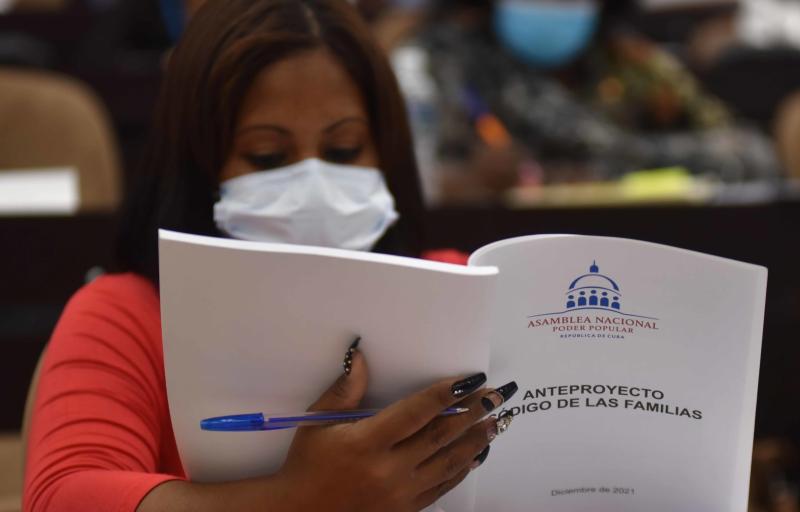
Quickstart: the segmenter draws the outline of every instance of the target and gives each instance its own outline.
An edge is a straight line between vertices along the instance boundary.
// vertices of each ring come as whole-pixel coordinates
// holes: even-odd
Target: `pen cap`
[[[254,413],[250,414],[245,414],[217,417],[201,420],[200,424],[201,430],[214,431],[249,431],[256,430],[264,425],[264,417],[262,413]]]

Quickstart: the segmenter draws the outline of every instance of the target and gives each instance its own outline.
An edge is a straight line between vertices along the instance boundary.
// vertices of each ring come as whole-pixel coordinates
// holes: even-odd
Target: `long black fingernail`
[[[352,342],[347,351],[343,363],[343,367],[345,375],[350,375],[352,368],[352,356],[354,352],[357,348],[362,338],[359,336]]]
[[[518,385],[514,380],[494,390],[502,396],[504,402],[508,401],[518,390]]]
[[[454,397],[459,398],[469,394],[476,390],[486,382],[487,378],[485,373],[481,372],[454,383],[451,388],[451,392]]]
[[[470,469],[474,469],[481,465],[486,459],[488,456],[491,446],[487,445],[474,459]]]
[[[515,394],[518,389],[517,383],[513,381],[505,385],[491,391],[480,400],[486,412],[491,412],[511,398]]]

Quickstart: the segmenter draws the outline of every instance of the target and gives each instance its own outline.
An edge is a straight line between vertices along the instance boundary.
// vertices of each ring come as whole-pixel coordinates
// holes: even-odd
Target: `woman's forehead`
[[[360,91],[345,69],[331,53],[324,49],[315,49],[290,56],[277,62],[260,72],[245,97],[239,117],[239,128],[245,127],[249,124],[276,124],[290,126],[309,124],[328,124],[345,117],[358,117],[367,118]]]

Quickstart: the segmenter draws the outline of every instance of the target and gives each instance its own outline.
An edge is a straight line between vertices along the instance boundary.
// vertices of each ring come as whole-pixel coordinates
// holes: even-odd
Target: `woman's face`
[[[317,158],[335,163],[377,167],[378,159],[368,119],[359,90],[346,71],[327,50],[318,49],[291,56],[268,67],[259,74],[246,96],[238,119],[231,151],[227,158],[220,175],[220,181],[250,173],[285,166],[310,158]]]

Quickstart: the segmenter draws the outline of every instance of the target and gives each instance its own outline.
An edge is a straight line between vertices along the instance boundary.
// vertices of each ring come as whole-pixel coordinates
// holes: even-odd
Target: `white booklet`
[[[444,376],[488,369],[492,385],[515,379],[521,389],[505,407],[516,415],[510,430],[494,442],[487,462],[439,505],[448,512],[501,510],[505,512],[746,511],[767,271],[762,267],[655,244],[621,239],[567,235],[532,236],[498,242],[477,250],[466,267],[396,257],[319,248],[223,240],[161,231],[160,235],[161,295],[167,387],[174,430],[183,464],[192,479],[203,481],[238,478],[278,469],[292,434],[280,432],[224,433],[200,431],[200,418],[266,410],[274,412],[303,410],[339,373],[341,356],[354,335],[361,335],[370,370],[369,406],[380,406]]]

